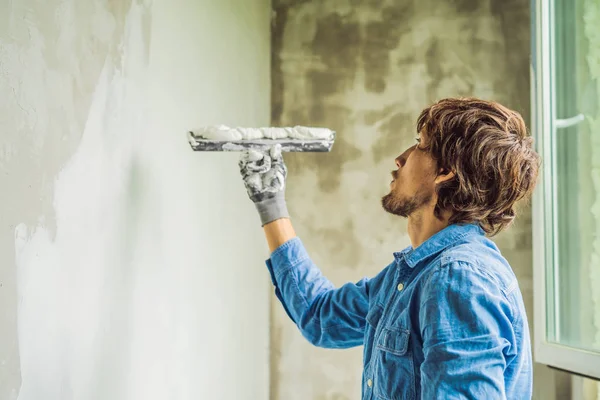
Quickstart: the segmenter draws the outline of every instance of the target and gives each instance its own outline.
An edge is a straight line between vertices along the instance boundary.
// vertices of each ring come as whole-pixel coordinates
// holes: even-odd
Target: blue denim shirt
[[[276,294],[289,316],[310,343],[325,348],[347,348],[364,345],[363,360],[362,399],[398,400],[403,399],[530,399],[532,395],[532,363],[528,324],[522,296],[514,273],[495,245],[477,225],[451,225],[433,236],[416,249],[408,248],[394,255],[394,260],[375,277],[335,288],[322,274],[309,257],[299,238],[292,239],[275,250],[267,262]]]

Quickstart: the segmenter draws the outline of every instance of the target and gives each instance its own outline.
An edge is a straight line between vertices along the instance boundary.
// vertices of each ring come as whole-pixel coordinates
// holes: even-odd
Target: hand
[[[249,149],[243,152],[240,158],[239,163],[240,172],[243,178],[248,195],[253,202],[257,202],[277,196],[279,193],[283,193],[285,188],[285,181],[287,174],[287,170],[281,152],[281,146],[278,144],[268,149],[262,150]]]
[[[281,218],[289,218],[285,201],[285,194],[284,194],[287,171],[281,152],[281,145],[277,145],[265,150],[258,150],[252,149],[244,151],[241,155],[239,162],[239,166],[249,198],[254,202],[260,215],[263,226],[268,223]]]

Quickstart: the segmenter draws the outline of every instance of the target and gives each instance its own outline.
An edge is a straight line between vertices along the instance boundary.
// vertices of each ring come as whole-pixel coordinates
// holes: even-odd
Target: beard
[[[383,209],[391,214],[403,217],[407,217],[424,205],[430,202],[432,195],[418,194],[409,199],[402,199],[395,196],[393,192],[390,193],[382,197],[381,202]]]

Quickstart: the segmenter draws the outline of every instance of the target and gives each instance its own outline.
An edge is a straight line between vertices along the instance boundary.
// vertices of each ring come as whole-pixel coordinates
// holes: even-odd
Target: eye
[[[419,137],[415,137],[415,139],[418,145],[419,144],[421,143],[421,138]]]

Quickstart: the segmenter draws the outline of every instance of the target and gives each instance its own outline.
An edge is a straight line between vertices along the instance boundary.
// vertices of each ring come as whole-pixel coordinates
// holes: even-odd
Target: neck
[[[437,218],[434,214],[433,207],[425,207],[424,209],[418,210],[411,214],[408,218],[408,224],[407,228],[409,237],[410,237],[412,248],[415,249],[425,242],[429,238],[449,225],[448,221],[450,216],[447,212],[442,214],[442,219]]]

